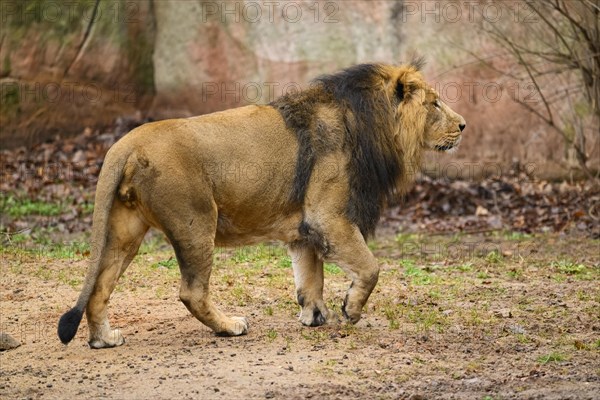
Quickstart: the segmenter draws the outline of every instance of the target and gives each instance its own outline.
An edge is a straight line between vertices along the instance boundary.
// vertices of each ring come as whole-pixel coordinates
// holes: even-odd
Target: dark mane
[[[319,88],[312,88],[296,93],[292,93],[285,95],[269,104],[274,107],[280,112],[286,123],[286,126],[296,134],[299,145],[294,182],[292,192],[290,196],[290,201],[295,204],[302,204],[306,193],[319,148],[313,139],[317,130],[315,122],[316,107],[320,104],[331,102],[332,98]]]
[[[359,227],[362,234],[366,237],[373,233],[385,204],[394,197],[396,183],[402,172],[401,161],[402,155],[398,153],[392,139],[394,115],[393,106],[384,90],[385,72],[379,64],[361,64],[349,68],[335,74],[321,76],[314,81],[310,89],[294,95],[286,95],[271,104],[281,112],[288,127],[296,133],[299,143],[299,149],[293,191],[291,197],[292,201],[302,203],[315,162],[321,151],[311,138],[316,134],[314,124],[316,105],[326,103],[334,103],[341,111],[345,130],[343,146],[351,153],[347,172],[349,176],[350,194],[345,216]]]

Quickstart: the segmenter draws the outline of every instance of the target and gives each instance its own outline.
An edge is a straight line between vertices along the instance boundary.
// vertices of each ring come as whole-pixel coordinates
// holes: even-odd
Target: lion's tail
[[[108,233],[109,216],[118,187],[123,177],[124,168],[129,157],[126,146],[120,147],[118,143],[107,152],[96,189],[91,242],[91,257],[84,285],[75,306],[60,317],[58,328],[58,336],[62,343],[67,344],[72,340],[76,333],[100,272],[101,263]]]

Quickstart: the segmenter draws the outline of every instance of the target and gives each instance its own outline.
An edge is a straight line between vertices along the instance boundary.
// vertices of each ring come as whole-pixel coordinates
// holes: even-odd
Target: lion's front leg
[[[338,220],[324,228],[325,235],[330,245],[330,253],[326,256],[327,260],[335,263],[347,273],[352,280],[343,303],[342,312],[345,318],[353,324],[360,321],[362,310],[378,281],[379,267],[376,259],[371,252],[358,228],[346,220]]]
[[[294,244],[289,246],[288,252],[292,260],[298,302],[301,307],[300,321],[307,326],[319,326],[324,324],[335,317],[327,308],[323,300],[323,286],[324,282],[323,269],[323,262],[317,255],[315,251],[311,246]]]

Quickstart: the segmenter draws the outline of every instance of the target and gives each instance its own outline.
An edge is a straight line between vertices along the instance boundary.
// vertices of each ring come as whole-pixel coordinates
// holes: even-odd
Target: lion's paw
[[[247,319],[244,317],[231,317],[234,321],[234,328],[232,331],[232,335],[236,336],[243,335],[247,334],[248,332],[249,325]]]
[[[109,348],[120,346],[124,344],[125,342],[124,338],[119,329],[113,329],[106,334],[99,338],[92,338],[89,342],[89,346],[94,349]]]
[[[336,323],[338,320],[337,315],[326,308],[324,304],[319,305],[321,306],[313,305],[315,306],[306,306],[302,308],[301,313],[299,319],[303,325],[312,327],[321,326],[327,324]]]
[[[232,317],[227,323],[224,329],[216,333],[220,336],[238,336],[247,334],[249,326],[247,319],[244,317]]]
[[[348,305],[347,298],[342,305],[342,313],[345,319],[352,324],[356,324],[361,318],[362,308],[351,305],[352,304]]]

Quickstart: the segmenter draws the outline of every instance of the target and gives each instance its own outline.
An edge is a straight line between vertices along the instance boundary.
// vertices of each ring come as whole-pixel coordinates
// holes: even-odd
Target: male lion
[[[75,307],[61,317],[58,328],[59,339],[66,344],[74,337],[85,309],[89,328],[89,343],[92,349],[122,345],[125,341],[118,329],[111,330],[107,317],[107,303],[117,281],[135,255],[149,226],[162,230],[174,248],[181,272],[180,299],[197,319],[221,335],[240,335],[248,333],[246,318],[225,316],[213,303],[208,292],[214,246],[232,246],[278,239],[287,244],[292,261],[298,302],[301,307],[300,322],[311,327],[321,325],[334,318],[323,302],[323,261],[337,263],[353,279],[341,309],[346,320],[356,323],[378,279],[379,268],[365,241],[374,230],[383,208],[390,200],[408,189],[424,150],[448,151],[459,144],[466,121],[441,101],[438,94],[423,80],[419,61],[407,65],[362,64],[315,80],[309,89],[282,97],[268,105],[253,105],[197,117],[148,123],[133,130],[114,145],[108,152],[98,181],[93,219],[91,262],[83,288]]]

